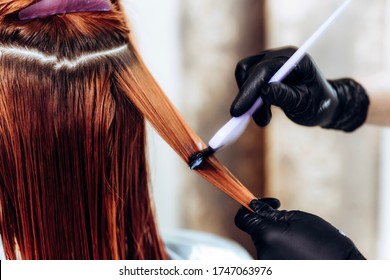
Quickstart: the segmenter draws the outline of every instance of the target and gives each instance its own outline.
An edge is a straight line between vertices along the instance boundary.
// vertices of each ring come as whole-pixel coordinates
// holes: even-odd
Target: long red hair
[[[35,1],[29,0],[0,0],[0,127],[0,215],[1,231],[6,257],[12,259],[163,259],[167,257],[155,223],[152,204],[149,197],[147,170],[145,156],[145,117],[162,137],[186,163],[190,156],[206,147],[205,143],[192,131],[149,73],[129,38],[129,31],[119,1],[112,1],[113,9],[109,12],[79,13],[50,16],[46,18],[28,21],[20,21],[16,13]],[[196,172],[247,208],[254,196],[212,155]]]
[[[0,0],[0,212],[1,233],[6,257],[12,259],[162,259],[167,257],[156,227],[152,206],[149,196],[147,169],[145,155],[145,124],[144,117],[127,96],[139,90],[136,84],[125,93],[117,84],[121,72],[128,68],[127,61],[134,60],[129,39],[129,32],[118,2],[113,0],[113,11],[103,13],[78,13],[55,16],[29,21],[18,21],[17,12],[31,4],[33,0]]]

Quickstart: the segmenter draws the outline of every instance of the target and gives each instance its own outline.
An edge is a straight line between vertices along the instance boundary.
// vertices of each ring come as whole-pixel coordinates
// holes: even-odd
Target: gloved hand
[[[268,83],[271,78],[297,49],[289,47],[266,51],[255,56],[247,58],[238,63],[235,74],[239,90],[238,94],[231,107],[231,115],[237,117],[249,110],[258,97],[262,97],[264,104],[253,116],[256,123],[262,127],[266,126],[270,121],[272,115],[270,107],[274,105],[280,107],[293,122],[307,126],[318,126],[348,131],[353,131],[364,123],[368,111],[369,99],[363,87],[352,79],[344,79],[328,81],[324,78],[309,55],[305,56],[291,73],[280,83]]]
[[[320,259],[325,260],[361,260],[365,259],[355,246],[351,240],[330,224],[321,218],[311,214],[299,211],[280,211],[275,209],[265,201],[258,199],[252,201],[250,205],[255,212],[253,213],[244,208],[240,209],[235,218],[235,222],[237,227],[251,235],[252,239],[257,250],[257,255],[259,259],[270,260],[282,260],[280,259],[300,260],[311,259],[316,260]]]

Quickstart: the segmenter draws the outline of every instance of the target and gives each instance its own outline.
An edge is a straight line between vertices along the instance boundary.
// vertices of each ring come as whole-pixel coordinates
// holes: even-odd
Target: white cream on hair
[[[87,63],[91,61],[96,60],[103,57],[115,56],[129,49],[128,48],[127,44],[121,46],[106,50],[99,51],[95,52],[85,53],[73,59],[66,59],[51,55],[48,55],[38,50],[20,47],[0,46],[0,56],[6,55],[11,56],[17,57],[29,60],[34,60],[39,62],[43,64],[48,64],[53,65],[53,68],[57,70],[64,69],[62,68],[69,69],[74,68],[81,64]]]

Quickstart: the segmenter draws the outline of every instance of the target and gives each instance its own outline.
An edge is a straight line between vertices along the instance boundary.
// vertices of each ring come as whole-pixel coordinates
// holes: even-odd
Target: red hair
[[[1,231],[6,257],[12,259],[162,259],[167,257],[156,227],[152,205],[150,201],[145,153],[145,118],[127,97],[139,89],[135,86],[125,93],[118,85],[117,79],[121,72],[129,68],[125,64],[134,57],[128,37],[129,33],[118,3],[114,1],[113,11],[105,13],[75,13],[22,22],[17,19],[17,12],[31,4],[31,0],[0,0],[0,121],[0,215]]]
[[[51,16],[46,18],[23,22],[17,19],[17,12],[31,4],[32,0],[0,0],[0,132],[0,214],[1,232],[7,258],[38,259],[165,259],[167,256],[157,230],[149,195],[145,154],[145,117],[161,136],[186,163],[192,154],[206,148],[205,144],[190,128],[159,87],[143,63],[129,38],[129,31],[118,1],[112,1],[114,9],[110,12],[79,13]],[[248,208],[253,195],[212,155],[196,172],[240,203]]]

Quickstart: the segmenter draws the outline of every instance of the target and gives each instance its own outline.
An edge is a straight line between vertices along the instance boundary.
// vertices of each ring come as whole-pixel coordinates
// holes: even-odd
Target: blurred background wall
[[[375,127],[366,126],[353,133],[348,133],[298,126],[288,121],[280,111],[274,109],[275,119],[267,129],[267,194],[280,198],[285,208],[302,210],[317,214],[345,232],[355,243],[367,258],[377,258],[378,214],[380,210],[378,202],[379,180],[379,171],[381,131]],[[383,59],[387,51],[385,42],[386,16],[385,9],[389,1],[375,1],[368,4],[367,1],[354,1],[345,14],[339,19],[322,39],[311,49],[310,53],[326,77],[333,78],[367,76],[386,67],[386,63]],[[289,44],[298,45],[312,32],[313,28],[323,21],[342,1],[328,1],[319,3],[311,1],[299,0],[290,1],[274,0],[268,2],[269,27],[267,48]]]
[[[124,0],[125,6],[134,29],[134,34],[144,60],[169,97],[197,133],[207,142],[216,130],[230,118],[229,108],[237,91],[234,78],[235,65],[240,59],[266,49],[288,45],[299,45],[344,1],[338,0],[319,1],[301,0],[216,0],[212,1],[200,0]],[[217,155],[241,181],[257,196],[275,196],[281,200],[283,209],[298,209],[319,215],[344,231],[368,259],[390,259],[390,212],[389,207],[390,197],[388,172],[390,155],[388,130],[368,125],[351,134],[317,128],[307,128],[292,124],[279,110],[274,109],[273,122],[264,130],[251,125],[239,141]],[[209,232],[236,240],[254,254],[253,246],[248,236],[235,228],[233,220],[239,205],[193,173],[151,129],[149,135],[149,148],[153,192],[159,222],[161,230],[192,229]],[[310,52],[327,78],[364,77],[390,68],[390,0],[368,1],[356,0]]]

